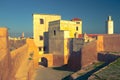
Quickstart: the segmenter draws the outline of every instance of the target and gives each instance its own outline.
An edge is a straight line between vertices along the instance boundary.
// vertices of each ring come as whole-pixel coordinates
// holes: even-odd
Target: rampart
[[[20,40],[9,40],[9,45],[10,51],[14,50],[24,45],[25,43],[26,45],[26,39],[22,39]]]
[[[7,35],[8,37],[8,32],[7,28],[0,28],[0,80],[9,80],[9,76],[11,67],[11,62],[9,50],[8,42],[8,38]]]
[[[97,60],[97,45],[96,41],[92,41],[94,42],[91,42],[87,44],[83,45],[83,47],[79,50],[81,51],[74,52],[71,54],[70,55],[68,62],[68,66],[70,69],[75,71],[80,69],[92,63],[92,62]]]
[[[82,52],[81,57],[81,64],[82,66],[80,67],[84,67],[94,62],[95,61],[97,61],[97,44],[96,43],[98,42],[94,41],[92,42],[91,42],[83,46],[82,50],[81,48],[81,54]]]
[[[104,51],[116,52],[120,52],[120,35],[116,34],[112,34],[114,35],[107,35],[103,36],[103,43]]]
[[[28,45],[27,44],[17,49],[12,51],[11,53],[12,67],[12,73],[11,74],[12,80],[15,80],[15,75],[17,71],[20,67],[20,66],[23,62],[23,60],[24,62],[28,55]]]

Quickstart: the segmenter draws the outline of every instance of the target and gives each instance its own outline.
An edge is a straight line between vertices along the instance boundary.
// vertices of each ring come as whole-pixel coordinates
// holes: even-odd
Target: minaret
[[[106,25],[107,28],[107,32],[105,33],[110,34],[114,34],[114,24],[112,18],[111,20],[111,16],[108,16],[108,19],[106,23],[107,23],[107,27]]]

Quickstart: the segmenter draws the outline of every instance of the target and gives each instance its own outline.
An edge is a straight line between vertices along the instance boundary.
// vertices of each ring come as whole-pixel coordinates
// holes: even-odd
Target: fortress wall
[[[65,60],[67,60],[68,58],[68,55],[63,56],[65,55],[53,54],[49,54],[51,53],[47,54],[41,54],[39,57],[39,63],[44,66],[45,65],[47,65],[47,67],[60,66],[64,65],[65,64]],[[68,61],[66,61],[66,62],[67,62]],[[66,58],[67,58],[67,59],[66,59]]]
[[[9,60],[8,55],[2,55],[2,57],[0,57],[0,80],[10,80],[8,78],[10,73],[8,72],[10,72],[10,68],[11,68],[9,64],[10,64],[8,60]],[[0,50],[0,53],[4,53],[3,54],[5,53]],[[1,55],[0,54],[0,56],[1,56]]]
[[[94,41],[92,42],[91,42],[83,46],[80,51],[76,52],[74,52],[71,54],[70,55],[68,62],[68,67],[72,70],[76,71],[82,68],[83,67],[87,66],[88,65],[97,60],[97,43],[98,42]]]
[[[39,53],[37,46],[35,44],[33,39],[26,39],[26,42],[28,46],[28,51],[29,53],[33,53],[34,66],[34,68],[37,68],[38,67],[39,57],[40,56]]]
[[[9,45],[10,51],[14,50],[24,45],[25,43],[26,45],[26,40],[24,39],[20,40],[9,40]]]
[[[64,55],[60,55],[54,54],[53,57],[53,66],[60,66],[64,65]]]
[[[97,43],[98,42],[95,41],[91,42],[87,44],[84,46],[83,47],[81,50],[81,57],[82,55],[81,60],[81,66],[84,67],[94,62],[95,61],[97,61]]]
[[[35,72],[33,64],[35,62],[31,61],[30,64],[28,71],[28,73],[27,80],[33,80],[34,70]]]
[[[103,41],[104,51],[118,52],[120,52],[120,35],[105,35],[103,39],[104,43]]]
[[[9,80],[9,77],[11,66],[10,60],[11,61],[9,52],[8,39],[8,29],[6,28],[0,28],[0,80]]]
[[[43,65],[44,67],[44,65],[48,67],[52,67],[53,65],[53,54],[49,54],[51,53],[47,54],[41,54],[39,57],[39,63]]]
[[[12,64],[12,75],[11,73],[12,80],[14,80],[16,72],[19,68],[22,63],[23,63],[26,58],[29,58],[27,57],[28,55],[28,45],[27,44],[11,52]]]

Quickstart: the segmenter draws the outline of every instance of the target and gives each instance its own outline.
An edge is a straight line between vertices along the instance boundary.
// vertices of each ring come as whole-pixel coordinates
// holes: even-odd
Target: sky
[[[28,34],[33,32],[33,19],[32,14],[36,13],[49,14],[57,14],[62,16],[62,20],[70,20],[73,18],[78,18],[82,19],[83,23],[83,33],[93,33],[104,34],[105,32],[105,27],[106,29],[105,22],[107,19],[108,15],[112,16],[112,18],[114,22],[114,32],[116,33],[120,33],[120,0],[0,0],[0,26],[3,27],[5,26],[6,27],[9,29],[9,33],[14,33],[12,34],[20,33],[24,32]]]

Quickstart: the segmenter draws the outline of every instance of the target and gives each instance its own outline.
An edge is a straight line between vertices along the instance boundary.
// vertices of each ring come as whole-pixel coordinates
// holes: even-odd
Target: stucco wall
[[[59,15],[43,14],[33,14],[33,25],[34,39],[35,44],[37,47],[41,47],[44,48],[44,32],[47,32],[48,30],[49,25],[48,27],[50,21],[60,20],[61,18],[61,16]],[[41,24],[40,23],[40,19],[43,19],[43,21],[45,23]],[[40,40],[40,36],[43,36],[43,40]],[[43,50],[39,52],[41,53],[42,55],[44,51]]]
[[[60,31],[56,30],[56,35],[54,35],[54,29],[52,30],[53,32],[49,32],[49,53],[58,54],[64,54],[64,31]]]
[[[26,39],[26,42],[28,46],[28,53],[33,53],[34,66],[34,68],[37,68],[38,67],[39,57],[40,56],[39,53],[37,46],[35,44],[33,39]]]

